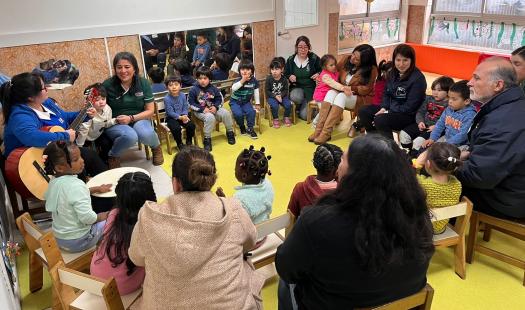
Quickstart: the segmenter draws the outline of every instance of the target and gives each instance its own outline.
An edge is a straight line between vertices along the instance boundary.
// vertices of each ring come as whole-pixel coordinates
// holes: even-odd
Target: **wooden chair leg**
[[[465,244],[465,240],[463,237],[455,247],[455,271],[458,276],[464,280],[466,279],[466,261]]]
[[[492,230],[490,225],[486,224],[485,223],[485,227],[483,236],[483,240],[487,242],[489,242],[491,237],[491,234]]]
[[[167,145],[168,150],[167,151],[169,155],[172,155],[172,147],[170,137],[170,133],[166,132],[165,134]]]
[[[35,252],[29,251],[29,284],[30,292],[35,292],[41,289],[43,285],[43,266],[41,260]]]
[[[307,108],[307,124],[310,124],[312,121],[312,117],[313,109],[309,108],[311,107],[309,105]]]
[[[151,159],[150,152],[150,147],[146,145],[144,146],[146,157],[146,159],[149,160]]]
[[[298,123],[297,122],[296,109],[295,104],[292,104],[292,110],[291,108],[292,116],[291,114],[292,120],[292,121],[294,125]]]
[[[474,254],[477,235],[478,230],[479,226],[479,221],[477,212],[473,212],[471,216],[470,223],[469,233],[467,241],[466,258],[466,262],[470,264],[472,263]]]

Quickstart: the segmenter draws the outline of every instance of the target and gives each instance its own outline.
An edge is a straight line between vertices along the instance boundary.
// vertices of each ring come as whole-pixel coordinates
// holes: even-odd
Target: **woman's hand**
[[[123,125],[127,125],[131,123],[131,117],[127,115],[120,115],[116,117],[116,119],[118,123]]]
[[[70,142],[74,142],[76,138],[76,131],[72,129],[69,129],[65,131],[69,134],[69,140]]]
[[[318,76],[319,78],[319,73],[317,73],[313,74],[310,78],[313,80],[316,80],[317,78]]]
[[[112,184],[103,184],[99,186],[90,187],[89,189],[91,194],[100,193],[106,193],[110,191],[111,191]]]
[[[434,140],[430,139],[425,140],[422,144],[422,147],[425,148],[429,147],[430,146],[434,143]]]
[[[295,83],[296,83],[296,76],[294,75],[290,75],[289,80],[290,82]]]
[[[343,89],[344,94],[349,97],[350,97],[354,94],[353,93],[350,86],[344,86]]]
[[[91,118],[95,117],[95,116],[97,113],[96,109],[92,107],[88,109],[87,108],[86,114],[89,115],[87,116]]]
[[[420,131],[424,131],[426,128],[426,126],[424,122],[420,122],[418,125],[418,127]]]
[[[382,114],[386,113],[388,111],[386,109],[382,108],[376,113],[375,114],[376,116]]]
[[[461,161],[465,161],[468,160],[469,156],[470,156],[470,152],[468,151],[461,151],[460,155],[460,159]]]

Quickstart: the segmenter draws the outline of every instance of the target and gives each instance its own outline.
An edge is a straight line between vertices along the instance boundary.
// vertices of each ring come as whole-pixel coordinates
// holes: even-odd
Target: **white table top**
[[[92,187],[99,186],[105,184],[111,184],[113,185],[110,191],[105,193],[97,193],[91,194],[94,196],[107,198],[116,197],[115,188],[119,180],[124,174],[132,172],[142,172],[149,176],[151,174],[146,170],[141,168],[135,167],[120,167],[122,168],[117,168],[105,171],[97,175],[91,179],[87,182],[87,186],[91,188]]]

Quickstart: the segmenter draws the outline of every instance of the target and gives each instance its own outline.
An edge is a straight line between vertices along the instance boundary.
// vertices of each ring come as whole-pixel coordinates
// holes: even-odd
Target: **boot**
[[[320,108],[318,121],[315,128],[314,133],[308,137],[308,142],[312,142],[318,137],[321,132],[329,114],[332,106],[329,102],[325,102],[323,101]]]
[[[344,110],[340,107],[335,105],[332,105],[330,112],[324,123],[324,127],[322,129],[321,133],[315,138],[314,143],[318,145],[323,144],[330,140],[331,138],[331,134],[335,125],[339,120]]]
[[[158,146],[152,149],[152,161],[154,166],[158,166],[163,164],[164,161],[162,149],[161,145]]]
[[[206,151],[211,152],[212,150],[212,144],[211,137],[205,137],[203,141],[203,147]]]
[[[108,156],[108,169],[112,169],[119,168],[121,167],[120,158],[121,157],[118,157]]]

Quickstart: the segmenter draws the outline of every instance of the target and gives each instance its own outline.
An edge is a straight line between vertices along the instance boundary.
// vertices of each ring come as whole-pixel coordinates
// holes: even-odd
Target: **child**
[[[166,87],[164,83],[165,74],[163,70],[164,69],[162,69],[158,67],[153,67],[148,70],[148,75],[152,82],[151,86],[153,94],[154,93],[158,93],[167,91]]]
[[[318,198],[325,193],[336,188],[337,187],[336,174],[343,152],[338,146],[326,143],[317,147],[312,161],[318,175],[311,175],[307,177],[305,181],[296,184],[291,195],[288,207],[291,213],[298,217],[304,207],[313,205]]]
[[[291,110],[291,102],[288,96],[289,86],[288,79],[282,74],[284,66],[276,56],[270,64],[271,74],[267,76],[265,84],[266,97],[271,108],[273,120],[273,128],[280,128],[280,123],[278,118],[279,104],[284,107],[284,121],[285,126],[289,127],[293,124],[290,120]]]
[[[193,60],[191,64],[194,67],[198,67],[205,64],[204,63],[205,61],[210,58],[211,52],[211,46],[209,42],[205,33],[202,32],[197,35],[197,44],[195,47],[192,60]]]
[[[436,123],[448,105],[448,92],[454,83],[452,78],[445,76],[441,76],[433,82],[431,87],[432,91],[432,96],[427,96],[425,100],[417,112],[416,117],[416,122],[404,128],[400,133],[400,141],[402,146],[407,149],[413,149],[417,151],[420,149],[423,142],[430,137],[430,134],[434,128]]]
[[[141,287],[144,280],[145,274],[143,267],[138,267],[129,259],[127,254],[130,243],[132,232],[138,217],[138,213],[146,201],[156,201],[156,196],[153,188],[153,184],[149,176],[141,172],[131,172],[123,175],[119,180],[115,189],[117,206],[109,212],[104,228],[103,235],[97,249],[92,258],[90,268],[90,274],[103,279],[114,277],[120,294],[125,295],[132,293]]]
[[[222,53],[217,53],[214,57],[214,62],[212,65],[212,80],[214,81],[218,81],[227,80],[229,76],[229,69],[231,68],[232,62],[230,59],[229,55],[227,53],[221,52]]]
[[[462,149],[466,149],[467,137],[467,133],[476,114],[476,110],[470,103],[470,90],[466,80],[462,80],[452,85],[448,93],[448,106],[440,117],[430,135],[429,139],[424,141],[422,147],[426,148],[436,142],[447,142],[455,145]],[[446,134],[442,137],[443,130]]]
[[[173,75],[174,73],[174,66],[176,61],[180,59],[186,59],[186,52],[187,54],[186,46],[184,40],[184,34],[180,33],[176,33],[174,36],[173,46],[169,48],[169,55],[168,59],[169,65],[168,63],[167,71],[168,75]]]
[[[339,78],[339,74],[337,70],[336,63],[336,59],[333,55],[327,54],[321,58],[321,64],[322,70],[318,78],[319,81],[314,91],[313,98],[316,102],[323,102],[325,98],[326,93],[332,88],[330,85],[333,81],[338,82]]]
[[[181,79],[179,75],[173,75],[175,76],[170,76],[166,79],[165,83],[168,89],[168,93],[164,99],[166,113],[167,115],[167,124],[177,144],[179,150],[184,146],[182,142],[182,136],[181,132],[183,126],[186,130],[186,145],[192,145],[192,139],[195,133],[195,126],[190,120],[188,112],[188,105],[185,94],[180,94],[181,86]]]
[[[196,79],[192,76],[192,72],[190,62],[185,59],[180,59],[175,61],[174,68],[179,74],[181,76],[182,88],[191,87],[196,83]]]
[[[82,148],[87,140],[90,143],[94,141],[102,135],[104,129],[112,126],[116,124],[116,118],[112,118],[112,110],[110,106],[106,104],[107,93],[104,87],[100,83],[96,83],[85,88],[84,94],[87,95],[92,91],[95,96],[92,104],[96,111],[97,112],[94,117],[85,122],[80,125],[77,133],[76,144]]]
[[[60,141],[51,143],[44,149],[45,169],[46,174],[56,176],[49,182],[49,186],[45,194],[45,207],[47,211],[52,213],[52,226],[54,235],[60,248],[70,252],[80,252],[95,246],[102,234],[107,212],[96,214],[92,209],[90,194],[90,190],[83,181],[76,177],[84,169],[84,161],[81,156],[78,146]],[[109,191],[110,186],[105,185],[91,191],[100,193]]]
[[[462,187],[460,182],[453,174],[461,164],[460,157],[460,150],[452,144],[439,142],[434,144],[425,152],[420,155],[415,161],[414,165],[416,169],[424,168],[430,177],[418,175],[418,179],[421,185],[426,192],[427,196],[427,204],[430,209],[450,206],[458,203],[461,195]],[[434,229],[434,234],[439,234],[445,231],[449,219],[437,221],[433,223]]]
[[[255,70],[253,63],[248,60],[242,60],[239,65],[239,73],[241,76],[232,86],[232,92],[230,102],[231,111],[240,129],[241,135],[248,135],[253,139],[258,139],[257,135],[254,129],[256,113],[254,109],[260,110],[259,84],[253,75]],[[255,98],[255,109],[254,108],[251,102],[252,98]],[[244,124],[244,117],[246,116],[247,130]]]
[[[222,107],[223,100],[219,89],[210,83],[211,77],[211,72],[210,67],[202,66],[197,69],[197,83],[190,89],[188,97],[190,108],[194,111],[197,118],[204,122],[204,138],[203,142],[204,148],[208,151],[212,151],[211,134],[213,129],[214,129],[216,121],[222,121],[226,127],[228,144],[232,145],[235,144],[235,136],[233,130],[233,125],[230,113]]]
[[[249,215],[254,224],[258,224],[269,219],[272,209],[274,197],[273,187],[270,181],[265,178],[266,174],[272,175],[269,170],[268,163],[272,156],[265,156],[265,148],[263,147],[257,152],[252,144],[248,149],[244,149],[237,158],[235,168],[235,176],[242,185],[235,187],[236,191],[234,195],[240,202]],[[216,192],[218,196],[225,197],[223,190],[219,187]]]

